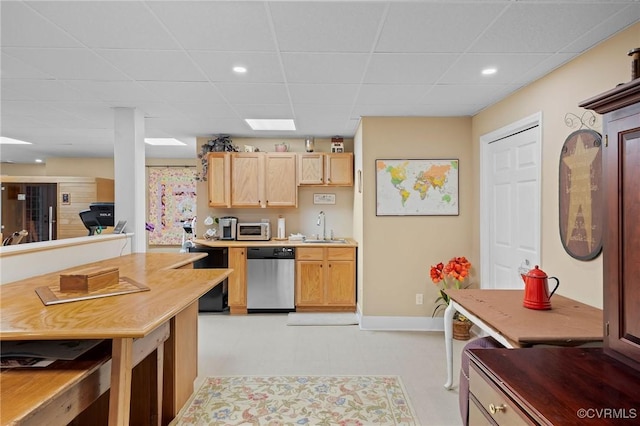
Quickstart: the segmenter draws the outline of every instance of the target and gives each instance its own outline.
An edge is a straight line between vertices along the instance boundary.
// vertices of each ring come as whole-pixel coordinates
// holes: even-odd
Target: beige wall
[[[369,316],[431,316],[438,289],[430,282],[428,272],[429,266],[456,256],[467,256],[474,265],[480,260],[471,256],[473,237],[472,229],[474,210],[472,194],[474,190],[474,180],[471,141],[471,117],[441,118],[408,117],[404,118],[366,117],[362,119],[362,149],[363,195],[362,203],[363,237],[366,241],[361,248],[362,262],[362,314]],[[375,159],[405,159],[459,159],[459,216],[376,216]],[[424,305],[415,305],[416,293],[424,294]]]
[[[625,53],[640,45],[640,23],[610,39],[499,103],[474,116],[472,122],[473,158],[474,176],[479,176],[479,139],[483,135],[538,112],[542,112],[542,194],[541,201],[542,215],[541,268],[550,275],[557,276],[560,281],[558,293],[597,307],[602,307],[602,256],[587,262],[574,259],[565,252],[559,237],[558,199],[559,163],[560,150],[565,140],[576,128],[569,128],[564,122],[565,114],[570,113],[580,116],[586,111],[577,106],[582,101],[630,80],[631,74],[630,68],[631,60]],[[472,259],[479,259],[479,179],[475,179],[473,194],[473,242]],[[602,132],[602,117],[597,115],[596,131]]]
[[[47,176],[46,168],[46,164],[42,164],[2,163],[0,166],[0,174],[4,176]]]

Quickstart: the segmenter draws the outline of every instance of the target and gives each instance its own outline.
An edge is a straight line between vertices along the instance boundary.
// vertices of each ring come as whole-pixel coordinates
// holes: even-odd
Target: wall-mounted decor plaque
[[[561,241],[567,253],[574,258],[581,260],[591,260],[598,256],[602,249],[602,217],[603,213],[602,198],[602,139],[600,134],[592,130],[582,129],[570,134],[565,141],[561,151],[559,166],[559,228]]]

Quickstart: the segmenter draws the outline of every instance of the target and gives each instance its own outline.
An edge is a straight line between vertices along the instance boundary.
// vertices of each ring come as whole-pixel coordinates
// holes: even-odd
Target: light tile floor
[[[202,313],[199,317],[199,354],[198,377],[195,385],[197,390],[206,377],[215,376],[250,375],[396,375],[400,376],[409,395],[420,425],[460,425],[457,384],[459,372],[461,350],[466,342],[454,341],[454,390],[446,391],[443,386],[446,378],[444,334],[435,332],[371,331],[360,330],[358,326],[286,326],[287,314],[252,314],[245,316],[232,316],[224,314]]]

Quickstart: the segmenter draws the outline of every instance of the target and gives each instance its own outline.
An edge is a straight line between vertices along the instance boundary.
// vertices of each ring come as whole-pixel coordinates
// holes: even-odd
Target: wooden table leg
[[[112,343],[112,360],[111,381],[109,407],[109,426],[126,426],[129,424],[133,359],[133,338],[115,338]]]
[[[444,386],[448,390],[452,389],[453,381],[453,355],[452,340],[453,334],[452,325],[454,313],[456,312],[453,301],[450,302],[444,313],[444,325],[445,345],[446,353],[447,375],[447,381]]]

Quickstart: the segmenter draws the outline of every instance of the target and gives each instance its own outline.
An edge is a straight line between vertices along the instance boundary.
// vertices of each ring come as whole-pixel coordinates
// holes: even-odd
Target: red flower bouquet
[[[449,297],[444,290],[452,288],[458,289],[467,287],[468,285],[463,287],[463,281],[469,276],[469,272],[472,265],[465,257],[453,257],[446,265],[441,262],[430,268],[430,275],[431,279],[436,286],[440,287],[441,282],[443,287],[439,288],[440,295],[436,300],[437,304],[431,316],[435,316],[438,311],[449,305]],[[456,314],[459,320],[460,315]]]

